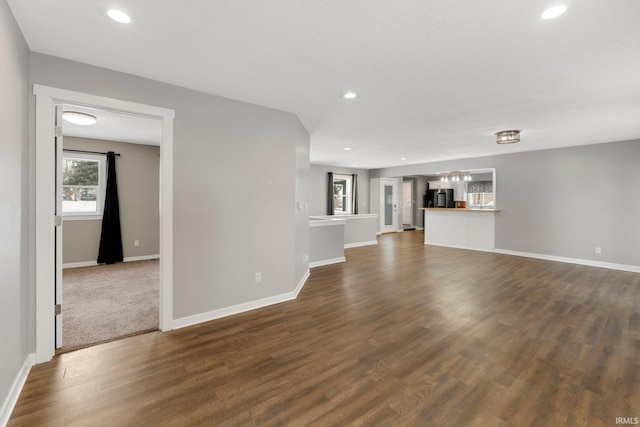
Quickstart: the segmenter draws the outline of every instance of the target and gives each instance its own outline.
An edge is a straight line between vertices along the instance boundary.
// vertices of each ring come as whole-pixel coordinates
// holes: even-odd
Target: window
[[[65,219],[98,219],[102,218],[106,182],[105,173],[105,157],[100,155],[77,154],[64,155],[62,165],[62,213]]]
[[[333,183],[334,205],[334,214],[338,215],[341,214],[351,214],[352,212],[351,194],[352,184],[352,177],[348,175],[339,175],[335,174]]]

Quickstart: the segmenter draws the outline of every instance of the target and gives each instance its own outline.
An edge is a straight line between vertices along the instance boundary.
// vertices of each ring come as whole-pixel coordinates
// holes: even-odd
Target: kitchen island
[[[484,208],[420,208],[424,213],[424,244],[487,251],[493,251],[495,247],[495,215],[500,210]]]

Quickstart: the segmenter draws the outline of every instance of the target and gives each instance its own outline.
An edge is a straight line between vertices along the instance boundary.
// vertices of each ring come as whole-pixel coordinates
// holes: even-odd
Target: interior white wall
[[[307,228],[302,229],[296,220],[296,177],[304,178],[303,167],[296,160],[296,147],[308,145],[309,135],[294,115],[173,86],[138,77],[36,53],[31,53],[31,82],[53,87],[168,108],[175,110],[174,137],[174,318],[178,319],[289,292],[295,289],[297,271],[305,270],[302,256],[296,256],[296,240],[299,234],[302,243]],[[262,272],[262,284],[254,284],[254,272]]]
[[[497,207],[500,211],[496,216],[495,244],[497,249],[630,266],[640,266],[640,238],[640,221],[636,220],[640,208],[640,198],[636,196],[640,187],[640,169],[637,164],[640,157],[640,140],[633,140],[573,147],[406,166],[369,171],[371,177],[390,177],[429,174],[452,170],[496,168],[496,189]],[[594,247],[602,247],[602,255],[596,255]]]
[[[323,215],[327,215],[328,172],[333,172],[337,174],[344,174],[349,175],[358,174],[358,210],[359,214],[370,213],[369,198],[369,171],[364,169],[348,168],[311,164],[310,168],[311,172],[310,175],[309,214],[314,216]]]
[[[29,49],[5,1],[0,1],[0,8],[0,120],[2,132],[2,153],[0,157],[0,235],[2,239],[0,247],[0,341],[2,348],[0,352],[0,407],[6,403],[23,365],[34,348],[33,343],[34,335],[30,317],[32,293],[30,286],[32,271],[29,261],[30,247],[30,203],[28,124],[29,120],[28,95]],[[2,418],[4,414],[0,412],[0,425],[4,422]]]

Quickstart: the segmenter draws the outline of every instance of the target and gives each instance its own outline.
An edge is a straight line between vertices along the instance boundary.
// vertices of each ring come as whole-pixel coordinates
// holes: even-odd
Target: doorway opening
[[[159,196],[161,123],[159,119],[125,114],[118,112],[67,104],[63,104],[61,109],[90,115],[97,118],[97,123],[89,126],[79,125],[62,120],[62,157],[56,164],[61,181],[57,189],[61,201],[62,229],[58,238],[62,239],[62,263],[61,286],[61,292],[57,292],[57,304],[61,304],[61,314],[56,321],[62,325],[57,330],[56,353],[65,352],[159,329]],[[103,229],[103,211],[106,207],[107,155],[109,151],[114,152],[120,233],[123,261],[112,264],[98,263],[99,249],[107,231]]]
[[[414,230],[416,229],[414,221],[415,199],[414,184],[414,180],[413,179],[409,180],[404,180],[402,186],[402,220],[403,230],[406,231]]]
[[[33,85],[36,98],[36,141],[35,155],[36,231],[36,363],[46,362],[54,356],[56,345],[56,334],[51,332],[60,329],[56,321],[63,309],[57,306],[62,287],[62,240],[55,237],[62,234],[62,219],[57,209],[56,184],[56,159],[61,157],[61,144],[57,147],[54,141],[63,134],[56,127],[56,107],[65,104],[105,110],[132,116],[152,118],[160,121],[160,151],[159,232],[159,250],[160,260],[158,268],[159,289],[158,320],[159,330],[166,331],[173,329],[173,285],[172,281],[173,271],[173,126],[174,110],[39,85]]]

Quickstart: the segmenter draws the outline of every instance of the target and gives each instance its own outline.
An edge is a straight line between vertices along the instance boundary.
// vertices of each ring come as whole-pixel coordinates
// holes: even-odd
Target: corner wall
[[[40,54],[31,53],[31,82],[43,85],[167,108],[175,110],[174,133],[174,248],[174,319],[192,318],[226,308],[266,299],[293,292],[297,285],[295,272],[305,269],[302,257],[296,257],[297,235],[304,236],[309,231],[296,223],[296,176],[305,177],[302,170],[297,173],[296,168],[305,166],[296,162],[296,146],[308,144],[309,136],[293,114],[219,97],[89,65]],[[262,284],[254,283],[254,272],[262,272]]]

